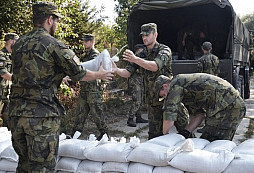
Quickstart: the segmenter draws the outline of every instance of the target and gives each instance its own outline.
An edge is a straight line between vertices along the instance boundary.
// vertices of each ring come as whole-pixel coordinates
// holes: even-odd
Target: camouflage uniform
[[[0,90],[1,108],[1,115],[3,118],[3,126],[9,127],[8,126],[8,111],[7,113],[9,100],[8,98],[9,94],[9,87],[11,83],[7,80],[0,77],[0,84],[1,90]],[[9,53],[7,49],[4,47],[0,52],[0,76],[6,74],[7,72],[11,73],[11,68],[12,64],[11,59],[11,53]]]
[[[73,58],[77,58],[71,50],[61,42],[52,36],[42,27],[35,27],[32,31],[22,36],[16,43],[13,48],[12,56],[13,64],[13,71],[9,110],[10,121],[9,125],[12,133],[12,143],[15,150],[19,156],[19,160],[17,172],[30,172],[53,173],[56,164],[59,142],[59,134],[60,118],[65,112],[57,97],[57,92],[63,78],[67,75],[74,81],[82,79],[86,74],[86,70],[76,64]],[[53,3],[39,2],[33,5],[34,15],[41,15],[46,14],[60,16],[57,12],[57,8]]]
[[[155,80],[159,75],[163,74],[166,76],[171,77],[172,75],[172,71],[171,66],[172,56],[170,48],[164,45],[157,42],[156,42],[153,49],[149,51],[146,47],[143,51],[145,61],[146,60],[154,61],[157,63],[158,67],[158,71],[154,72],[144,69],[135,64],[129,64],[126,68],[131,74],[135,73],[136,69],[140,68],[139,69],[144,79],[145,97],[146,102],[148,105],[148,112],[149,130],[148,135],[149,133],[149,139],[151,139],[155,137],[163,135],[162,132],[162,126],[163,120],[162,116],[163,112],[162,110],[163,102],[161,102],[157,99],[154,98],[153,86]],[[183,113],[186,117],[186,112],[183,111]]]
[[[242,119],[245,115],[246,111],[245,103],[240,96],[238,91],[229,83],[227,81],[213,75],[200,73],[193,74],[183,74],[177,75],[175,79],[172,80],[168,89],[168,94],[164,103],[163,111],[164,110],[163,116],[164,120],[176,121],[178,118],[178,106],[181,102],[185,105],[189,112],[193,114],[193,115],[198,114],[200,110],[205,109],[206,111],[206,115],[204,131],[201,137],[210,141],[219,140],[232,140],[232,139],[237,128]]]
[[[220,72],[219,67],[219,60],[217,56],[216,56],[209,52],[212,48],[212,46],[210,42],[204,42],[203,45],[203,49],[207,51],[203,56],[198,59],[198,62],[197,71],[201,73],[206,73],[218,76],[219,72]]]
[[[106,133],[107,133],[107,125],[106,127],[103,111],[102,96],[102,92],[101,81],[99,80],[96,80],[92,81],[88,81],[90,82],[84,81],[80,81],[81,87],[80,93],[78,101],[78,106],[76,110],[76,112],[77,120],[76,118],[77,130],[78,130],[82,131],[84,126],[85,120],[86,120],[88,116],[96,125],[99,131],[102,135]],[[80,59],[82,63],[83,62],[88,61],[93,59],[97,56],[99,55],[99,51],[93,48],[90,50],[85,52],[85,56],[84,56]]]
[[[129,79],[129,87],[131,94],[132,98],[132,102],[129,113],[129,118],[134,118],[135,116],[137,117],[141,117],[141,108],[143,101],[144,86],[143,82],[143,78],[140,73],[138,71],[131,75],[131,77]]]

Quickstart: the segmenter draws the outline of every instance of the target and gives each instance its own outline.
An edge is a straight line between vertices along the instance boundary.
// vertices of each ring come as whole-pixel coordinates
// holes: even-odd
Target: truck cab
[[[133,6],[128,18],[127,29],[128,47],[133,50],[135,44],[142,43],[142,39],[139,35],[141,25],[143,24],[152,22],[157,24],[158,34],[157,41],[170,47],[172,54],[172,65],[173,75],[188,73],[195,73],[197,69],[197,59],[203,55],[200,46],[204,40],[212,43],[213,47],[212,53],[216,55],[220,60],[220,72],[219,76],[232,84],[237,89],[238,89],[242,97],[246,99],[250,97],[249,67],[250,65],[250,53],[249,49],[250,45],[250,35],[248,30],[235,13],[232,6],[228,0],[197,0],[193,1],[187,0],[165,0],[161,1],[151,0],[142,0]],[[178,45],[182,43],[183,33],[189,29],[195,38],[193,45],[193,56],[191,57],[186,47],[181,53]],[[201,32],[203,33],[202,39],[198,38]]]

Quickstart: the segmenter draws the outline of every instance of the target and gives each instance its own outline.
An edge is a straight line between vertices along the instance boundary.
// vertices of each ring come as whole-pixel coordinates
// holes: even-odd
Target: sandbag
[[[194,145],[194,149],[201,149],[201,150],[207,146],[210,142],[208,140],[200,138],[188,138],[193,141]],[[187,140],[183,140],[179,142],[174,146],[180,146]]]
[[[235,158],[229,165],[225,170],[223,173],[249,173],[254,172],[254,155],[241,154],[235,157]]]
[[[92,71],[98,71],[101,63],[102,63],[103,68],[108,71],[112,71],[112,61],[116,62],[120,60],[119,59],[117,56],[115,56],[111,58],[109,53],[106,49],[102,51],[98,56],[91,60],[90,61],[82,62],[81,65],[85,68]]]
[[[152,173],[153,171],[154,166],[153,168],[153,166],[140,163],[131,162],[129,165],[128,169],[128,173]]]
[[[167,147],[171,147],[178,143],[178,142],[186,140],[185,139],[182,135],[176,134],[165,134],[167,135],[163,135],[149,140],[145,143],[151,143],[164,146]]]
[[[234,158],[234,154],[233,153],[226,150],[222,152],[218,153],[215,153],[207,151],[196,149],[195,148],[193,152],[182,152],[176,155],[168,164],[178,169],[185,171],[199,173],[204,173],[204,169],[206,173],[220,173],[224,171],[225,169],[230,163]]]
[[[12,141],[8,139],[7,140],[1,141],[0,144],[0,155],[1,157],[1,153],[7,148],[12,145]]]
[[[165,166],[161,167],[156,167],[154,168],[153,173],[184,173],[184,171],[174,168],[170,166]]]
[[[84,152],[93,148],[98,145],[98,141],[92,141],[76,139],[67,139],[59,142],[59,148],[58,155],[62,157],[69,157],[78,159],[82,160],[86,159]]]
[[[249,139],[245,141],[240,144],[232,150],[232,152],[238,155],[239,154],[249,154],[254,155],[254,149],[253,151],[254,145],[254,139]]]
[[[176,146],[170,147],[166,147],[161,145],[150,143],[142,143],[132,151],[128,157],[128,159],[129,161],[142,163],[154,166],[167,166],[169,161],[176,156],[179,152],[191,150],[192,151],[194,147],[193,144],[194,143],[190,140],[186,140],[181,146],[175,147]]]
[[[85,151],[85,155],[87,159],[95,161],[108,162],[129,162],[127,159],[128,156],[133,149],[130,143],[122,143],[108,142],[103,144],[102,144],[95,147],[88,151]]]
[[[76,172],[77,169],[81,161],[81,160],[73,158],[63,157],[57,162],[55,169],[55,170],[60,171],[72,172]]]
[[[18,165],[18,162],[8,161],[10,160],[5,159],[1,159],[0,162],[0,170],[3,171],[8,171],[6,172],[10,171],[15,172]]]
[[[102,171],[103,173],[106,172],[116,172],[127,173],[128,171],[128,169],[129,163],[112,162],[111,162],[104,162],[102,167]]]
[[[101,162],[92,161],[88,160],[83,160],[79,165],[77,169],[76,173],[101,173],[102,169],[102,167],[103,163]]]
[[[214,141],[207,145],[203,150],[209,151],[212,152],[220,153],[220,152],[225,150],[229,151],[233,151],[231,150],[236,147],[236,145],[233,141],[227,140],[218,140]]]
[[[17,153],[15,151],[12,145],[9,146],[1,152],[0,157],[2,159],[6,159],[10,161],[18,162],[19,157]]]

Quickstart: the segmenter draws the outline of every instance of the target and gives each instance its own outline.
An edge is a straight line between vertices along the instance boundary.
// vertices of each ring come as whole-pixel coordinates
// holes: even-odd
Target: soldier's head
[[[5,42],[5,46],[10,53],[13,46],[19,38],[19,36],[15,33],[6,33],[5,36],[4,40]]]
[[[82,38],[83,43],[85,47],[85,48],[89,50],[93,48],[95,43],[95,36],[91,34],[85,34]]]
[[[146,23],[148,24],[144,24],[141,26],[141,30],[140,34],[142,37],[144,45],[148,47],[149,48],[151,47],[152,48],[156,41],[158,33],[157,32],[157,25],[154,23]]]
[[[168,77],[164,75],[161,75],[157,77],[154,83],[153,91],[155,95],[154,94],[154,99],[157,100],[161,100],[159,99],[164,98],[166,97],[168,92],[168,88],[172,79],[173,78]]]
[[[212,49],[212,44],[209,42],[204,42],[202,45],[203,52],[204,51],[211,51]]]
[[[55,4],[51,2],[44,1],[40,1],[35,3],[34,3],[32,7],[33,11],[33,22],[34,26],[39,27],[43,27],[50,33],[48,34],[54,35],[55,31],[56,31],[59,19],[60,18],[63,16],[58,12],[58,6]]]

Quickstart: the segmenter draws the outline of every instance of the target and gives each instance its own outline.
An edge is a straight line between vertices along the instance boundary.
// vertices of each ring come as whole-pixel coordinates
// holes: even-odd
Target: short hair
[[[44,14],[46,15],[37,16],[33,16],[33,22],[34,26],[39,26],[43,24],[44,24],[44,23],[48,17],[49,18],[51,16],[53,16],[53,20],[58,19],[58,17],[56,15],[52,14]]]

